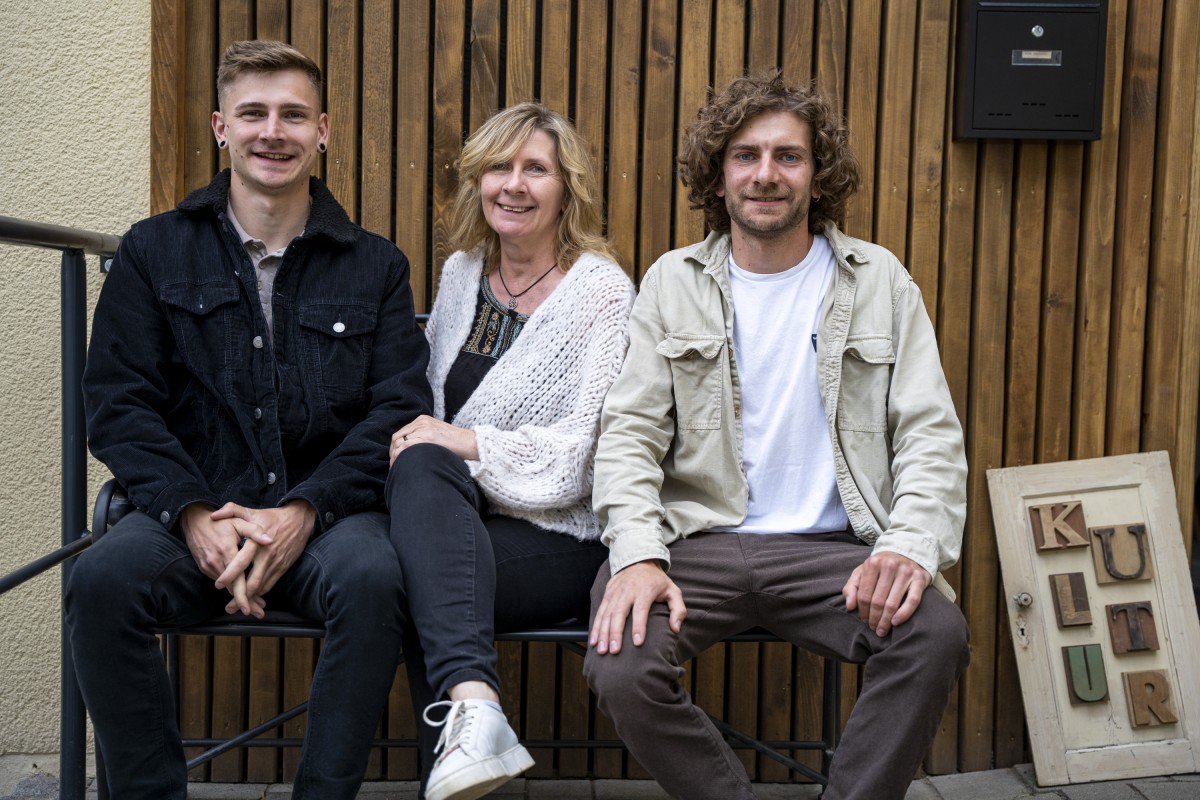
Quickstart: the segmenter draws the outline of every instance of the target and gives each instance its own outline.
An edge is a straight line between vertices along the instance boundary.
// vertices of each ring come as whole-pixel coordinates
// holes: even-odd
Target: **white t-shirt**
[[[740,269],[729,255],[729,270],[734,310],[734,348],[741,389],[745,473],[749,488],[748,514],[742,524],[719,530],[753,533],[816,533],[846,530],[850,524],[836,487],[832,446],[817,378],[816,338],[823,299],[832,279],[835,261],[826,237],[818,234],[803,262],[779,274],[757,274]]]

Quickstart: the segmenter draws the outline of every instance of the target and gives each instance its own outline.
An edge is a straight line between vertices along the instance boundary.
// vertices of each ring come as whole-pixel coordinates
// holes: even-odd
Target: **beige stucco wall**
[[[149,211],[149,138],[150,0],[1,0],[0,5],[0,165],[0,214],[118,234]],[[0,246],[0,575],[60,545],[59,257],[56,251]],[[59,679],[59,570],[54,570],[0,597],[0,756],[58,751]],[[88,281],[92,305],[100,282],[96,258],[89,258]],[[93,486],[102,477],[94,462],[89,468]]]

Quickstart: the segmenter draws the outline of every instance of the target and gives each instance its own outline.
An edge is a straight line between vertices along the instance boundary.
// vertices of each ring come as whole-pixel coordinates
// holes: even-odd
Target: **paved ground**
[[[1080,800],[1198,800],[1200,796],[1200,774],[1040,788],[1035,785],[1032,765],[1021,765],[1013,768],[919,779],[912,784],[905,800],[1017,800],[1021,798]],[[653,781],[579,780],[516,780],[491,795],[499,800],[668,800],[667,796]],[[288,800],[291,790],[286,785],[211,784],[193,784],[188,796],[193,800]],[[58,782],[52,775],[41,774],[20,780],[2,800],[55,800],[58,796]],[[359,800],[416,800],[416,784],[407,782],[368,783],[359,795]],[[817,795],[816,786],[777,784],[756,784],[758,800],[813,800]],[[93,800],[97,794],[90,790],[87,800]]]

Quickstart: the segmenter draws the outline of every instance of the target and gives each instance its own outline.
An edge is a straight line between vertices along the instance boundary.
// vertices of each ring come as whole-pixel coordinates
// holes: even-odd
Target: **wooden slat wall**
[[[318,170],[354,218],[397,242],[411,259],[418,308],[428,309],[448,246],[446,228],[461,140],[496,108],[535,97],[574,118],[601,169],[610,232],[625,267],[636,279],[662,251],[700,239],[704,227],[673,171],[678,141],[708,90],[745,70],[782,69],[790,81],[814,81],[842,103],[865,182],[847,217],[847,232],[878,241],[898,254],[922,287],[968,442],[970,509],[962,562],[948,574],[972,629],[973,658],[925,763],[929,772],[970,771],[1029,760],[985,480],[988,468],[1159,449],[1170,451],[1184,530],[1191,531],[1200,359],[1200,228],[1190,207],[1200,201],[1200,106],[1196,97],[1200,7],[1170,0],[1110,0],[1103,133],[1098,142],[953,141],[955,0],[403,0],[153,0],[152,199],[154,211],[165,210],[228,160],[215,149],[209,128],[215,64],[225,44],[239,37],[288,38],[325,68],[333,137]],[[198,642],[184,643],[183,721],[189,733],[215,732],[257,719],[305,694],[318,651],[312,642]],[[814,733],[820,676],[817,659],[783,645],[716,647],[689,665],[686,682],[704,706],[771,739]],[[577,659],[544,646],[505,645],[500,665],[514,721],[530,736],[614,736],[585,695]],[[618,752],[540,752],[537,775],[643,775]],[[211,766],[212,778],[265,780],[294,774],[296,753],[229,755]],[[397,737],[413,734],[405,690],[399,681],[380,731]],[[416,772],[411,752],[372,757],[371,777],[411,778]],[[792,779],[774,765],[746,754],[751,773],[764,780]],[[853,704],[859,671],[847,666],[844,709]]]

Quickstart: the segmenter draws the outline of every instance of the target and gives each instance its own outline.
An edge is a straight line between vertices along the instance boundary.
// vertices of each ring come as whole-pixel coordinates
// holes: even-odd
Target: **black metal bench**
[[[813,740],[760,741],[710,714],[711,721],[736,747],[749,748],[823,785],[840,732],[841,669],[838,659],[823,658],[823,680],[821,738]],[[179,697],[179,635],[302,638],[322,638],[325,630],[322,623],[285,612],[268,610],[264,619],[249,618],[242,615],[221,615],[200,624],[180,628],[166,627],[159,629],[175,696]],[[303,741],[297,738],[266,737],[267,733],[307,711],[307,700],[235,736],[228,738],[184,738],[184,747],[208,748],[186,763],[190,770],[239,747],[279,747],[300,746]],[[586,654],[587,628],[583,624],[573,623],[557,627],[500,633],[495,640],[502,642],[537,642],[552,643],[581,657]],[[108,480],[98,494],[93,513],[92,535],[98,541],[110,527],[131,510],[131,505],[115,480]],[[613,739],[594,739],[546,740],[522,739],[529,748],[624,748],[621,741]],[[755,629],[724,640],[728,642],[770,643],[782,641],[764,629]],[[821,770],[816,771],[786,753],[805,750],[821,752]],[[373,741],[375,747],[418,747],[417,739],[384,739]],[[98,797],[107,800],[103,762],[97,750]]]

